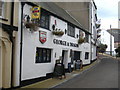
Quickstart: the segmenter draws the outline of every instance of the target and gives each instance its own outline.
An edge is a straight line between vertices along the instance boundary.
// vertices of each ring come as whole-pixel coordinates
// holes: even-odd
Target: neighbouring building
[[[96,59],[97,55],[97,31],[100,27],[100,22],[97,21],[99,21],[97,17],[97,6],[96,6],[94,1],[92,2],[91,3],[91,20],[92,18],[91,27],[92,32],[91,39],[91,60],[94,61]]]
[[[120,29],[114,28],[110,28],[112,29],[108,29],[107,31],[114,36],[114,48],[118,48],[118,46],[120,43],[120,38],[119,40],[120,36]]]
[[[107,46],[106,53],[109,54],[110,54],[110,51],[112,51],[112,55],[116,54],[115,53],[114,44],[114,36],[110,34],[107,30],[101,30],[100,36],[101,34],[100,40],[102,44],[106,44]]]
[[[17,21],[18,23],[17,17],[18,19],[18,16],[16,12],[17,11],[12,11],[12,9],[16,10],[17,3],[13,4],[15,3],[4,2],[2,1],[4,0],[0,1],[0,88],[10,88],[11,86],[11,82],[12,78],[11,80],[12,72],[12,58],[13,42],[14,38],[13,34],[12,36],[13,32],[17,31],[18,28],[16,26]]]
[[[53,72],[55,64],[57,60],[61,59],[61,62],[65,65],[65,69],[68,70],[68,64],[71,64],[71,68],[74,68],[74,61],[77,60],[81,59],[82,60],[84,65],[90,64],[92,59],[92,61],[97,59],[96,58],[96,46],[95,42],[97,37],[96,31],[97,27],[94,25],[96,25],[97,17],[96,11],[97,9],[95,4],[93,0],[90,2],[68,3],[66,2],[64,3],[65,7],[62,7],[61,4],[53,2],[18,2],[0,2],[0,4],[5,5],[7,6],[2,6],[2,11],[6,11],[4,15],[7,15],[3,18],[2,13],[0,19],[3,22],[0,22],[1,25],[0,30],[0,68],[0,88],[9,88],[14,87],[21,86],[32,83],[33,82],[43,80],[46,76],[48,79]],[[71,7],[71,5],[77,6],[74,9],[72,6],[72,9],[76,10],[82,8],[80,9],[85,9],[84,13],[80,13],[82,12],[81,10],[75,14],[69,10]],[[93,41],[93,42],[92,46],[91,44],[91,37]],[[90,8],[92,8],[92,12],[91,10]]]

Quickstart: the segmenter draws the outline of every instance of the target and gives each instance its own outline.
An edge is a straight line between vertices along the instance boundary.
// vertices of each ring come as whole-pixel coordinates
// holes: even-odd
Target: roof
[[[52,2],[40,2],[36,5],[39,5],[43,8],[54,14],[63,19],[73,24],[87,33],[92,34],[90,33],[83,28],[82,25],[69,14],[62,8],[59,7],[59,6]]]

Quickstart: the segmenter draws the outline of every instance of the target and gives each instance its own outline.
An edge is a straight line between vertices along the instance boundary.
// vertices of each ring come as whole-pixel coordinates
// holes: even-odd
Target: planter
[[[83,38],[79,38],[78,40],[78,44],[80,44],[84,43],[85,39]]]
[[[53,35],[56,35],[61,36],[65,33],[62,31],[52,31]]]
[[[38,31],[38,25],[34,23],[27,22],[26,24],[25,22],[25,27],[29,29],[31,30],[29,31]]]

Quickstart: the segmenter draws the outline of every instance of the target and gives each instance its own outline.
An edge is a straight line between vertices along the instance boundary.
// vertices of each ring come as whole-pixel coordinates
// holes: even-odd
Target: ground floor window
[[[74,60],[80,60],[80,52],[78,51],[74,51]]]
[[[51,62],[51,49],[42,48],[38,48],[37,46],[36,51],[36,63],[44,63]]]
[[[85,52],[85,59],[89,59],[89,52]]]

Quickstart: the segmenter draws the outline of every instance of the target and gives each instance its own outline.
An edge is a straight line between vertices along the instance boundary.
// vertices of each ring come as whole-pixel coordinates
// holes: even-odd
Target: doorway
[[[67,63],[68,57],[68,51],[66,50],[62,50],[62,64],[64,64],[64,65],[67,69],[67,67],[68,61]]]
[[[81,52],[79,51],[74,51],[74,60],[80,60],[81,57],[79,56],[81,56]]]

